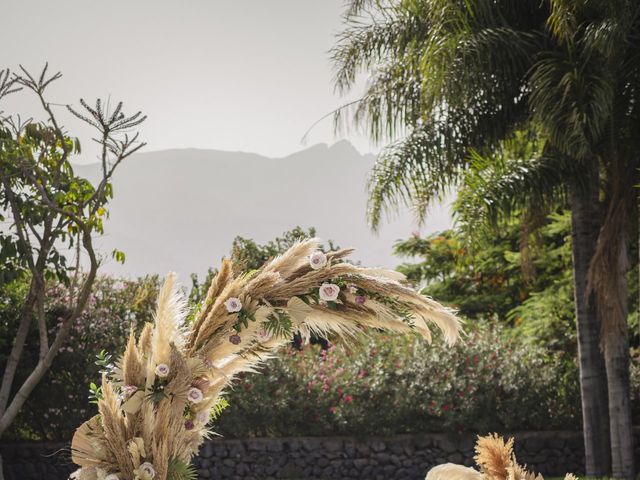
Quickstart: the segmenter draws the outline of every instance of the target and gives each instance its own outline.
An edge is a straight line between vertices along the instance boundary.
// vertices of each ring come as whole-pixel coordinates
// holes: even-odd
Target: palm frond
[[[510,140],[503,142],[499,150],[483,154],[475,150],[471,151],[469,168],[465,172],[460,183],[457,198],[453,205],[456,219],[462,230],[472,237],[474,233],[482,232],[484,226],[494,226],[517,212],[528,212],[529,216],[539,216],[548,213],[566,201],[565,178],[569,171],[576,172],[580,166],[565,162],[564,169],[559,166],[560,154],[552,151],[540,140],[531,135],[520,132]]]

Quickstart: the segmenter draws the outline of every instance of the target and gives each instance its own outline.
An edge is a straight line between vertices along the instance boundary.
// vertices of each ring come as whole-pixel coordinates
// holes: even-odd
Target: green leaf
[[[193,466],[182,461],[177,459],[172,459],[168,465],[167,480],[197,480],[197,472]]]
[[[125,262],[125,253],[116,249],[115,248],[112,252],[112,257],[119,263],[124,264]]]
[[[220,416],[225,409],[229,407],[229,404],[226,399],[222,398],[218,398],[212,407],[210,415],[210,420],[215,420],[220,417]]]

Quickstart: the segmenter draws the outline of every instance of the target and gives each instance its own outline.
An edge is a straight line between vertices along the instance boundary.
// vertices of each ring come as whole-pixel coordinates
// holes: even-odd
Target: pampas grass
[[[189,471],[189,462],[204,439],[212,434],[207,427],[211,415],[218,415],[225,390],[240,372],[252,372],[298,332],[307,338],[313,333],[341,337],[348,341],[356,338],[361,331],[370,329],[417,334],[430,341],[432,328],[438,328],[449,345],[456,341],[461,331],[460,323],[452,311],[419,294],[404,284],[404,278],[396,272],[358,267],[343,261],[353,250],[347,249],[324,254],[318,251],[320,240],[310,239],[298,243],[251,274],[234,273],[238,269],[226,259],[211,283],[204,301],[190,325],[185,326],[185,304],[173,274],[168,274],[159,294],[154,324],[146,324],[137,339],[131,334],[124,353],[110,373],[103,378],[102,395],[98,402],[100,415],[86,422],[77,431],[72,444],[73,459],[81,468],[76,474],[77,478],[108,478],[112,480],[165,480]],[[309,257],[313,255],[322,261],[312,264]],[[332,287],[326,291],[320,289],[325,283]]]
[[[495,433],[484,437],[478,437],[475,447],[475,455],[474,459],[480,470],[448,463],[434,467],[427,473],[426,480],[544,480],[543,476],[529,471],[518,463],[513,450],[514,442],[513,437],[506,440]],[[567,473],[563,480],[578,480],[573,474]]]

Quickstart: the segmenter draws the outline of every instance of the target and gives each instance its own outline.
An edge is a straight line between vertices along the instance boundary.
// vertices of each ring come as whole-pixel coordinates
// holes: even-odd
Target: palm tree
[[[617,0],[607,2],[556,0],[539,1],[477,0],[462,2],[451,0],[352,0],[345,19],[346,27],[333,51],[338,91],[352,90],[360,72],[370,72],[370,80],[362,99],[352,107],[355,123],[367,127],[374,140],[393,140],[382,152],[371,175],[369,212],[371,224],[377,228],[384,213],[391,212],[401,203],[412,205],[421,219],[430,203],[457,184],[469,164],[471,150],[488,157],[518,130],[535,130],[545,141],[537,165],[559,174],[558,187],[568,196],[572,210],[574,271],[587,475],[600,476],[611,472],[618,478],[633,478],[633,458],[629,401],[625,278],[629,221],[635,201],[633,182],[637,182],[637,144],[639,79],[640,65],[638,2]],[[524,181],[541,195],[546,184],[535,182],[535,175],[525,175]]]

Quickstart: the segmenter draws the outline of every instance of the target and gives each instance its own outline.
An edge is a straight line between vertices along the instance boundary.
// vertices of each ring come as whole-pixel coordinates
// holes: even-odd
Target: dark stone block
[[[200,469],[196,472],[198,472],[198,478],[203,478],[208,479],[206,478],[211,478],[211,472],[207,469]]]

